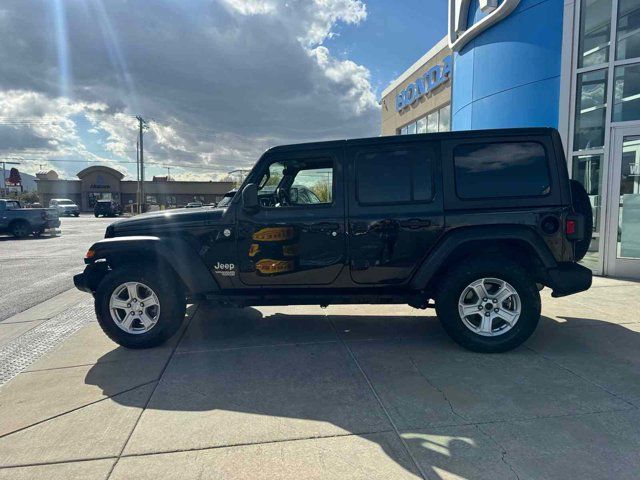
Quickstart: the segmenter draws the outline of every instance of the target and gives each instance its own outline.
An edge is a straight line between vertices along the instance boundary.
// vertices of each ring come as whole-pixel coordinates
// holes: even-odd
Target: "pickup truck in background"
[[[57,209],[49,208],[22,208],[19,201],[7,199],[0,199],[0,234],[5,233],[9,233],[17,238],[23,238],[29,235],[39,236],[49,229],[60,227],[60,222]]]

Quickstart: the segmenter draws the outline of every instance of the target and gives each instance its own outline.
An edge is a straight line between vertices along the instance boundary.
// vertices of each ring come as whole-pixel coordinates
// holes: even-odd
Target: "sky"
[[[149,124],[144,136],[146,176],[168,174],[177,180],[219,180],[235,169],[249,169],[267,148],[281,144],[379,135],[380,125],[379,101],[382,90],[446,34],[447,0],[135,0],[2,0],[0,7],[0,158],[20,162],[19,170],[29,173],[53,168],[64,178],[75,178],[75,173],[89,165],[108,165],[121,171],[129,178],[136,177],[137,114],[145,118]]]

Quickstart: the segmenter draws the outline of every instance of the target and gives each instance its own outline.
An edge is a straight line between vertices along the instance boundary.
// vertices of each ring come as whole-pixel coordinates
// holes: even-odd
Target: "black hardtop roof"
[[[333,148],[341,146],[376,145],[383,145],[389,143],[397,144],[399,142],[411,143],[420,140],[445,140],[462,138],[468,139],[494,137],[517,136],[536,136],[558,134],[554,128],[546,127],[532,127],[530,128],[520,128],[454,131],[447,132],[403,135],[382,136],[374,137],[351,139],[323,141],[284,145],[272,147],[266,151],[277,153],[282,152],[299,151],[322,148]]]

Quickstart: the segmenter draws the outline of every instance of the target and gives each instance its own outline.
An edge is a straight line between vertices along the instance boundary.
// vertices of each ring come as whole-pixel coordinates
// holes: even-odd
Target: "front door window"
[[[333,165],[330,160],[302,161],[297,160],[272,163],[264,174],[260,183],[258,194],[261,205],[267,208],[302,207],[309,205],[329,205],[333,203]]]

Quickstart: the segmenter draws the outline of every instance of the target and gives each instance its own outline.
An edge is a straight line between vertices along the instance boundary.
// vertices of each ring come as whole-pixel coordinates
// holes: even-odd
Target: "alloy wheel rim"
[[[495,278],[481,278],[471,283],[464,288],[459,298],[458,307],[460,318],[468,329],[481,336],[494,337],[502,335],[514,328],[520,318],[522,306],[520,297],[515,288],[506,281]]]
[[[109,303],[109,307],[112,319],[119,328],[130,334],[142,334],[147,332],[153,328],[157,323],[160,315],[160,303],[157,296],[153,290],[145,284],[138,282],[127,282],[120,285],[114,289],[111,295]]]

